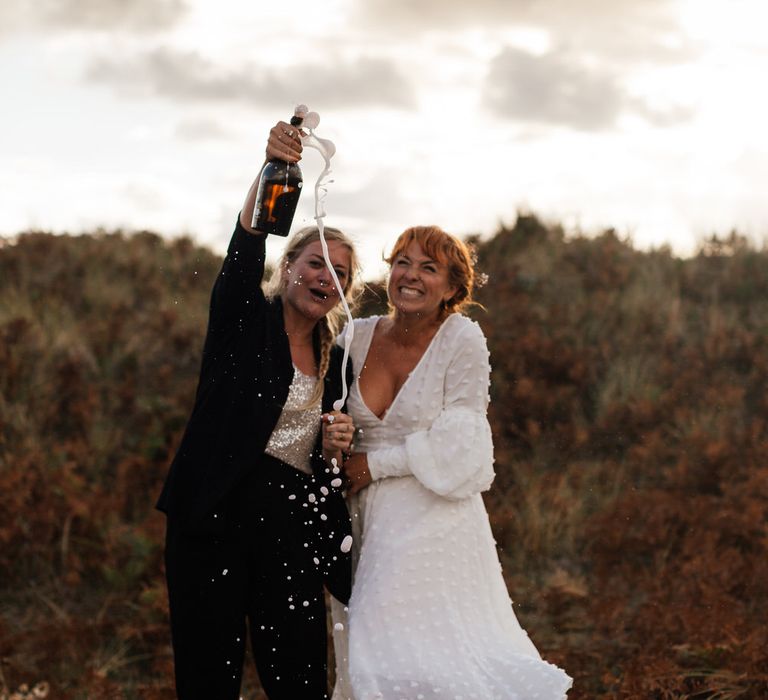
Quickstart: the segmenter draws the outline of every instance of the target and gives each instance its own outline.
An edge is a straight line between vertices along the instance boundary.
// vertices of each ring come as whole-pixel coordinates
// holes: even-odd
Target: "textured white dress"
[[[358,429],[354,450],[367,453],[373,483],[350,501],[354,539],[353,562],[355,569],[352,595],[348,609],[333,600],[334,642],[337,659],[337,681],[332,700],[562,700],[572,681],[560,668],[543,661],[515,616],[503,577],[487,515],[480,493],[489,488],[494,476],[491,430],[486,417],[490,367],[485,339],[479,325],[455,313],[445,320],[381,420],[363,402],[356,381],[351,389],[347,407]],[[379,316],[356,320],[351,355],[356,374],[362,370]]]

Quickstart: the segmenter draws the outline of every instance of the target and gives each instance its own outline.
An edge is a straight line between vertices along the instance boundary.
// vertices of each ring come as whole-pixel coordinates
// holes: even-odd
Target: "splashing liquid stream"
[[[315,182],[314,190],[315,194],[315,219],[319,234],[324,259],[337,291],[347,318],[347,323],[344,338],[344,348],[341,371],[342,389],[342,397],[333,403],[334,410],[341,410],[348,396],[348,388],[346,378],[346,371],[349,355],[349,351],[354,335],[354,327],[352,315],[337,275],[330,258],[328,246],[324,233],[324,219],[326,215],[324,207],[324,202],[327,192],[328,177],[331,173],[330,162],[336,150],[335,146],[332,141],[317,137],[313,131],[319,123],[319,115],[314,112],[306,112],[302,126],[309,132],[301,137],[303,147],[315,148],[324,159],[325,166]]]

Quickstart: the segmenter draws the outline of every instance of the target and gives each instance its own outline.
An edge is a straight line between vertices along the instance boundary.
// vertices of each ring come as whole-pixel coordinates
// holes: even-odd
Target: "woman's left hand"
[[[322,415],[322,444],[323,452],[327,455],[338,457],[338,453],[350,451],[352,441],[354,434],[354,425],[351,416],[339,411],[333,411],[330,413]]]

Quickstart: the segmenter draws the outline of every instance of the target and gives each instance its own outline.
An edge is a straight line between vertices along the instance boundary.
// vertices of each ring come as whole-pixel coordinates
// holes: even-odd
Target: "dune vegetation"
[[[518,616],[545,657],[575,677],[571,700],[621,698],[757,699],[768,696],[768,254],[736,234],[706,240],[696,255],[682,260],[667,249],[642,252],[611,230],[595,236],[574,235],[522,214],[512,227],[502,226],[492,238],[476,241],[479,269],[489,276],[472,314],[487,334],[493,367],[490,418],[495,438],[497,478],[486,498],[504,572]],[[221,259],[188,239],[167,240],[153,233],[99,232],[76,236],[29,232],[0,241],[0,698],[173,698],[172,667],[162,558],[164,518],[153,506],[193,401],[211,287]],[[384,308],[382,285],[373,282],[365,300],[363,315]],[[249,700],[262,698],[255,673],[249,664],[242,695]]]

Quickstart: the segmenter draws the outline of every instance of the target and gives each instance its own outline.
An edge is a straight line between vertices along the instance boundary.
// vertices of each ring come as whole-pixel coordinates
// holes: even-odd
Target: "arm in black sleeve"
[[[228,251],[212,291],[210,311],[210,326],[219,329],[236,324],[242,325],[245,320],[251,318],[266,303],[261,287],[265,266],[265,243],[266,235],[250,233],[242,226],[238,218],[235,229],[228,247]]]

